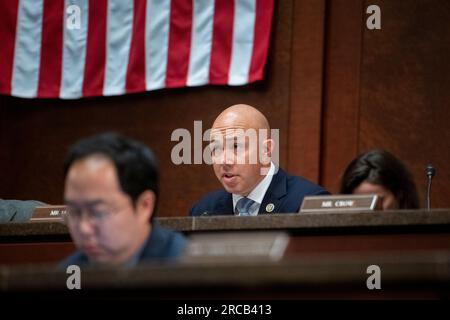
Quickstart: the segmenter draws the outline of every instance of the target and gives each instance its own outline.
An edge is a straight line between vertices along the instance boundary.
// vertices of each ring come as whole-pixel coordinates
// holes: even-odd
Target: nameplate
[[[299,212],[304,213],[308,213],[312,212],[316,213],[323,212],[325,213],[331,211],[335,212],[344,211],[357,211],[376,210],[379,196],[375,195],[326,195],[324,196],[306,196],[304,199]]]
[[[184,255],[184,261],[230,261],[240,259],[258,259],[274,261],[280,260],[283,256],[289,242],[289,237],[287,233],[281,232],[249,232],[233,233],[215,233],[195,234],[190,236],[188,245]]]
[[[30,222],[43,222],[47,221],[51,222],[53,221],[57,222],[61,222],[63,221],[63,217],[66,213],[66,206],[60,205],[59,206],[55,205],[56,206],[40,206],[35,208],[32,213],[32,218],[31,216]]]

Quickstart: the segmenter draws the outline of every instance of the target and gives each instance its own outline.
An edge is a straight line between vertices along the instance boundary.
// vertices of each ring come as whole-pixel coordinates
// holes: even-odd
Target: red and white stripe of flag
[[[72,99],[91,96],[114,95],[166,88],[212,84],[227,85],[242,85],[262,79],[267,56],[274,4],[272,0],[65,0],[9,0],[0,2],[1,17],[0,22],[0,93],[25,98],[57,98]]]

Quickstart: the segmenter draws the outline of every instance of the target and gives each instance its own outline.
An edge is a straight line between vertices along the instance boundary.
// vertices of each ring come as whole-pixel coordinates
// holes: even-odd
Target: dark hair
[[[95,154],[100,154],[106,156],[114,163],[122,190],[129,195],[134,203],[143,192],[147,190],[153,191],[158,199],[159,191],[159,171],[156,157],[150,149],[141,143],[113,132],[108,132],[83,139],[75,143],[70,149],[64,163],[64,177],[66,178],[68,172],[72,164],[76,161]]]
[[[395,197],[398,203],[400,209],[415,209],[419,208],[419,199],[416,187],[411,174],[402,162],[389,152],[382,150],[373,150],[360,155],[348,165],[343,175],[341,182],[340,193],[345,194],[350,194],[363,182],[368,182],[374,184],[380,185],[390,190]]]

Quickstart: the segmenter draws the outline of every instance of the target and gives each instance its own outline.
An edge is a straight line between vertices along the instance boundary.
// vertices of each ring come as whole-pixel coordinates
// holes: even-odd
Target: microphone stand
[[[430,164],[429,164],[426,169],[426,174],[428,179],[427,194],[427,210],[430,210],[431,208],[431,191],[432,179],[434,176],[436,172],[436,171],[432,165]]]

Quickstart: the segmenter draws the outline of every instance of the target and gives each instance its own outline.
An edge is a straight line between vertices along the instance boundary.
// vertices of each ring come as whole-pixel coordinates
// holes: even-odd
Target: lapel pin
[[[266,212],[271,213],[274,209],[275,207],[273,203],[270,203],[266,205]]]

